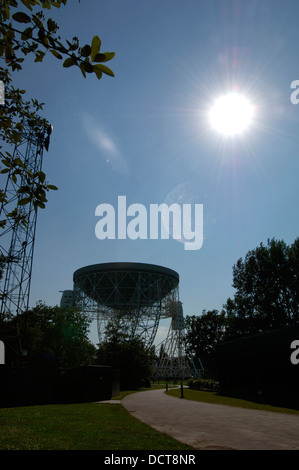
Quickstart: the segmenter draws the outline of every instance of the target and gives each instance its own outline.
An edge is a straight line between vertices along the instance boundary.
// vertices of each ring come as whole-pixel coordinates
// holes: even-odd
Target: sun
[[[252,121],[253,115],[253,107],[245,97],[237,93],[232,92],[227,94],[216,100],[210,111],[210,122],[213,128],[225,136],[231,136],[243,133],[248,128]]]

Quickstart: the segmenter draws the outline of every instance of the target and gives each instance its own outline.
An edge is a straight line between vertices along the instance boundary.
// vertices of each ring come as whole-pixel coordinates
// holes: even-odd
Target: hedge
[[[218,392],[219,390],[219,382],[216,381],[211,379],[189,379],[187,383],[190,389],[198,390],[202,390],[214,392]]]

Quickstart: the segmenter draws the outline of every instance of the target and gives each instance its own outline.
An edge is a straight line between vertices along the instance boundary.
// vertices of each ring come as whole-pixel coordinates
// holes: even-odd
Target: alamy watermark
[[[95,215],[101,219],[96,223],[95,230],[96,237],[101,240],[108,239],[128,239],[135,240],[139,239],[146,240],[169,239],[170,236],[184,244],[184,250],[197,250],[201,248],[203,243],[203,204],[182,204],[174,203],[168,206],[166,203],[149,205],[149,211],[143,204],[135,203],[127,206],[126,196],[118,196],[117,211],[111,204],[105,203],[99,204],[96,208]]]
[[[293,340],[290,346],[291,349],[294,349],[290,357],[290,360],[293,365],[295,365],[299,364],[299,340]]]
[[[297,105],[299,102],[299,80],[293,80],[291,83],[290,88],[295,90],[291,93],[290,97],[290,100],[292,104]]]
[[[3,341],[0,340],[0,365],[4,365],[5,363],[5,346],[3,342]]]
[[[3,82],[3,81],[0,80],[0,105],[4,105],[5,103],[5,86]]]

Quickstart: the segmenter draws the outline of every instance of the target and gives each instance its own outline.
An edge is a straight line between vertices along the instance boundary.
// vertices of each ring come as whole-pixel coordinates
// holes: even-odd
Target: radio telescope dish
[[[164,267],[150,264],[120,262],[122,263],[111,263],[97,264],[81,268],[74,272],[73,276],[75,305],[85,311],[89,311],[97,320],[99,343],[104,341],[107,324],[112,321],[117,321],[123,331],[131,337],[138,337],[142,339],[148,348],[152,345],[156,335],[160,319],[169,317],[168,307],[170,303],[178,300],[178,292],[179,276],[177,272]]]

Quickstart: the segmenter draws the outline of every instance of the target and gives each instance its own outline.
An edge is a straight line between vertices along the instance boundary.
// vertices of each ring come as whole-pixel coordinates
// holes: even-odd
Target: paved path
[[[169,435],[178,440],[201,450],[207,449],[211,450],[220,449],[253,450],[299,450],[299,415],[291,415],[267,411],[250,410],[241,408],[197,402],[165,395],[164,390],[151,390],[153,391],[139,392],[126,396],[122,401],[122,405],[134,416],[141,421],[146,423],[159,431]]]

